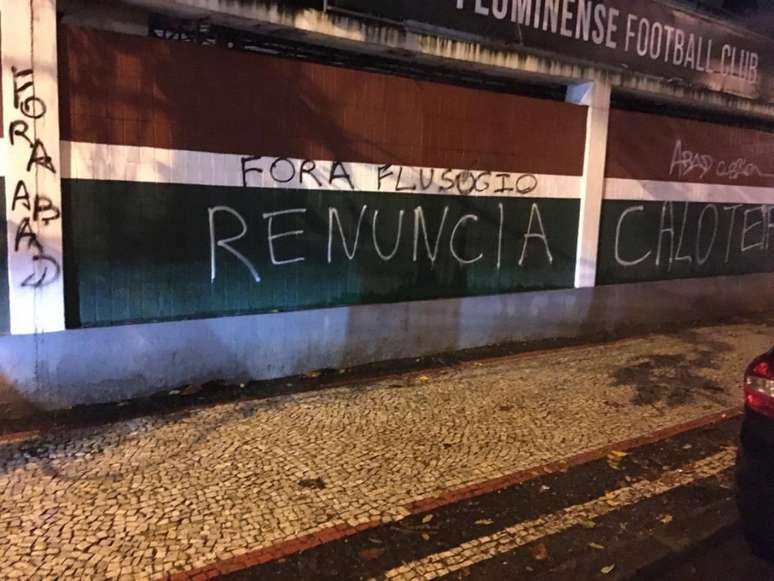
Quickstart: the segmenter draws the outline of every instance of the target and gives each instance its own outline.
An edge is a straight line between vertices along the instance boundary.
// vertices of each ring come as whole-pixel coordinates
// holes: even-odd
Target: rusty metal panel
[[[60,58],[62,137],[66,140],[192,150],[411,165],[581,175],[585,132],[585,109],[565,103],[494,92],[214,48],[63,26],[60,32]]]
[[[774,187],[774,133],[752,129],[646,113],[613,109],[611,112],[607,166],[607,176],[613,178],[640,179]]]

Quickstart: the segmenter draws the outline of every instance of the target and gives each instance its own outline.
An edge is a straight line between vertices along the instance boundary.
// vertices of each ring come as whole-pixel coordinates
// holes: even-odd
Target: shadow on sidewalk
[[[693,330],[687,330],[673,334],[691,348],[690,353],[668,354],[656,354],[646,357],[637,357],[630,360],[612,374],[615,384],[622,387],[632,387],[637,391],[631,402],[637,406],[653,405],[660,402],[673,407],[693,401],[699,393],[710,394],[723,392],[723,388],[714,380],[704,376],[701,371],[718,369],[716,355],[732,351],[733,347],[730,343],[705,336]]]

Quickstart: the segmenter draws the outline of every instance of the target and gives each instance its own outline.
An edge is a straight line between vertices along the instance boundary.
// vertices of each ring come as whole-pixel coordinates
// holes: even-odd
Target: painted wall
[[[250,54],[65,26],[60,31],[60,70],[62,134],[68,152],[64,178],[67,324],[72,327],[153,321],[573,287],[585,125],[585,107]]]
[[[32,407],[54,408],[134,397],[191,382],[271,378],[327,367],[340,367],[516,341],[580,337],[774,309],[771,242],[774,238],[770,134],[614,110],[608,116],[610,85],[574,86],[563,103],[74,27],[60,27],[58,45],[59,137],[63,282],[58,304],[65,312],[68,330],[0,337],[0,408],[9,394]],[[9,282],[9,305],[23,305],[13,265]]]
[[[0,338],[0,366],[5,386],[13,386],[12,397],[30,407],[61,408],[76,404],[114,401],[208,380],[238,381],[281,377],[323,368],[344,368],[375,361],[415,357],[514,341],[572,338],[615,332],[627,334],[666,323],[673,325],[774,309],[774,274],[658,282],[451,299],[359,306],[269,314],[71,330],[65,332]],[[3,396],[11,397],[10,389],[0,390],[0,410]]]
[[[771,154],[774,150],[774,133],[757,130],[614,109],[611,114],[605,201],[602,214],[598,280],[601,284],[768,272],[774,271],[774,166]]]

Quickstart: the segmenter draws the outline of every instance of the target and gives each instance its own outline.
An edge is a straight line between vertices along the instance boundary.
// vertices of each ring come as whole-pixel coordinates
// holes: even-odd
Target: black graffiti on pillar
[[[29,124],[24,120],[15,120],[10,123],[9,130],[9,135],[10,143],[13,147],[16,143],[16,138],[19,137],[23,138],[32,148],[33,144],[33,140],[26,134],[29,130]]]
[[[56,281],[61,276],[61,267],[56,259],[46,254],[41,253],[32,256],[33,263],[38,262],[44,265],[41,273],[35,270],[22,281],[21,286],[28,288],[38,288],[46,286]],[[48,270],[50,266],[52,270]]]
[[[21,283],[22,287],[39,288],[55,282],[61,275],[61,267],[57,259],[47,253],[37,233],[33,230],[32,223],[42,223],[43,228],[51,222],[61,219],[61,211],[48,196],[36,192],[33,199],[24,179],[19,179],[16,185],[10,211],[15,212],[18,204],[29,212],[19,222],[14,239],[14,251],[32,252],[31,260],[32,270]],[[34,73],[32,68],[20,70],[12,66],[14,101],[14,107],[27,119],[14,119],[9,126],[9,140],[12,147],[25,141],[31,153],[25,168],[30,173],[36,165],[56,175],[56,168],[44,142],[32,132],[29,120],[35,121],[44,117],[47,112],[46,102],[35,94]]]
[[[16,230],[14,248],[15,252],[18,252],[23,239],[27,241],[27,250],[34,248],[39,251],[43,250],[42,244],[39,242],[37,234],[32,229],[29,217],[24,217],[19,224]]]
[[[29,217],[24,217],[20,223],[15,236],[15,241],[14,250],[18,252],[23,241],[26,240],[27,246],[26,250],[32,250],[34,253],[31,258],[33,265],[33,271],[22,281],[21,286],[27,288],[39,288],[55,282],[61,276],[61,267],[55,258],[47,254],[37,235],[32,229]],[[35,268],[37,262],[42,266],[42,272],[37,268]]]
[[[19,180],[16,187],[12,203],[11,211],[15,211],[17,202],[21,202],[27,210],[31,209],[30,199],[30,195],[26,185],[23,180]]]
[[[20,110],[22,114],[31,119],[40,119],[47,113],[47,107],[43,100],[35,95],[33,73],[32,69],[17,70],[16,67],[12,67],[13,80],[14,84],[14,108]],[[28,90],[32,90],[32,94],[26,97],[22,98],[22,93]],[[20,86],[20,80],[23,80]]]
[[[34,208],[30,204],[30,195],[24,182],[20,180],[17,186],[12,203],[12,211],[15,210],[17,202],[21,202],[27,210],[32,210],[33,213],[32,218],[32,222],[43,221],[44,225],[48,225],[49,222],[57,220],[61,217],[61,210],[53,202],[49,197],[37,194],[35,196]]]
[[[56,170],[53,163],[52,159],[48,154],[44,144],[40,139],[36,139],[32,147],[30,157],[27,166],[27,171],[30,171],[34,165],[38,165],[56,174]]]
[[[52,200],[46,196],[40,195],[36,195],[35,200],[35,204],[33,212],[33,221],[37,222],[40,220],[46,225],[52,221],[58,220],[61,216],[61,210],[55,205],[54,205]]]

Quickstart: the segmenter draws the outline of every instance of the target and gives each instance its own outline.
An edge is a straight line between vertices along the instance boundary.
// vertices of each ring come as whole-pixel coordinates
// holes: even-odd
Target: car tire
[[[740,450],[737,455],[736,470],[736,500],[740,515],[742,532],[752,552],[758,557],[774,563],[774,484],[769,464],[761,462]]]

